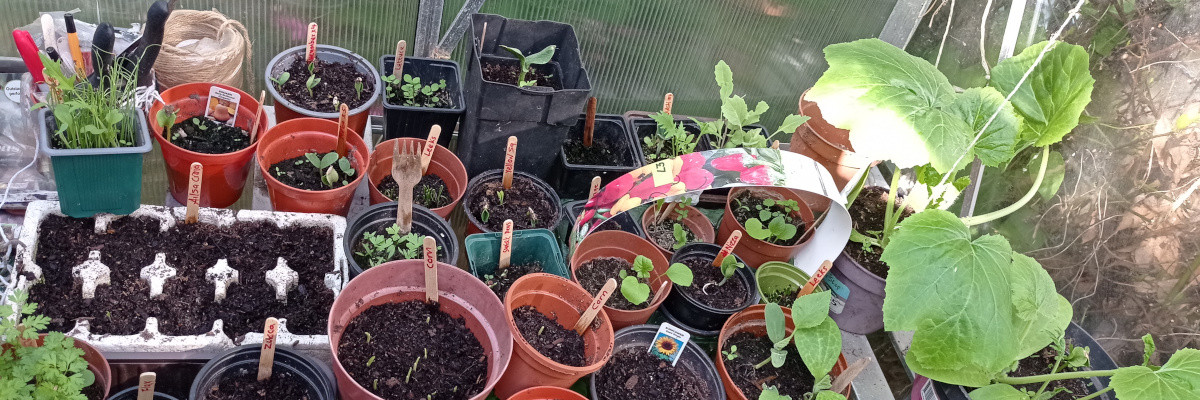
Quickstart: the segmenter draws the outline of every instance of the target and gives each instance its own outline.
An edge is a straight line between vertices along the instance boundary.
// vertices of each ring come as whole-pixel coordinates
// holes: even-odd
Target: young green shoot
[[[487,223],[490,219],[490,210],[488,205],[484,204],[481,211],[480,216],[481,223],[482,222]]]
[[[747,234],[756,239],[770,242],[776,244],[781,244],[794,238],[798,232],[798,228],[787,221],[787,217],[799,210],[799,203],[794,200],[786,200],[764,199],[762,203],[754,207],[758,217],[751,218],[744,223]],[[739,208],[748,209],[750,208],[739,203]]]
[[[51,134],[52,147],[66,149],[86,149],[134,146],[137,129],[135,122],[136,112],[132,104],[137,86],[136,72],[115,65],[111,71],[103,75],[101,84],[95,86],[88,84],[76,85],[77,77],[63,75],[60,63],[41,53],[42,62],[45,67],[46,81],[50,91],[47,102],[34,104],[33,109],[48,107],[55,120],[56,128]]]
[[[764,134],[761,128],[746,128],[749,126],[758,123],[762,115],[769,111],[769,106],[760,100],[752,111],[744,96],[733,95],[732,70],[722,59],[715,65],[714,74],[719,88],[721,119],[700,123],[701,137],[709,138],[715,148],[767,148],[771,141],[780,135],[790,135],[810,118],[794,114],[786,116],[779,127],[769,135]]]
[[[445,78],[433,83],[423,83],[420,77],[404,74],[401,79],[390,75],[383,78],[385,85],[385,92],[388,99],[393,101],[400,100],[401,105],[407,106],[432,108],[440,106],[444,99],[438,94],[447,88]]]
[[[316,153],[305,153],[305,159],[319,171],[322,171],[321,180],[322,184],[331,188],[339,182],[344,186],[348,182],[342,178],[348,178],[356,173],[348,157],[339,157],[336,152],[331,152],[323,155]]]
[[[496,193],[499,205],[503,205],[505,202],[505,192],[504,190],[500,190],[496,192]]]
[[[376,359],[376,358],[373,354],[368,360],[366,363],[366,366],[369,367],[373,364]]]
[[[552,61],[556,49],[555,45],[548,46],[540,51],[536,53],[528,55],[524,54],[518,49],[502,45],[500,47],[512,54],[516,57],[520,65],[520,71],[518,77],[518,87],[537,86],[537,81],[525,80],[533,66],[546,64]]]
[[[527,208],[526,216],[529,220],[531,226],[537,226],[539,220],[536,214],[531,207]]]
[[[357,77],[355,80],[354,87],[356,94],[356,99],[361,100],[362,91],[364,90],[364,86],[363,82],[362,77]]]
[[[28,292],[16,291],[9,297],[10,301],[0,308],[0,340],[3,349],[0,353],[0,393],[4,398],[21,399],[46,398],[83,399],[82,390],[95,383],[95,375],[90,371],[82,349],[76,347],[73,339],[58,332],[48,332],[39,347],[31,346],[39,337],[38,332],[46,330],[50,321],[49,317],[36,314],[37,303],[28,302]]]
[[[653,262],[649,258],[640,255],[635,258],[632,267],[634,272],[631,276],[623,270],[618,274],[621,279],[620,290],[625,299],[635,305],[641,305],[649,299],[651,289],[648,283],[654,268]],[[685,264],[675,263],[670,266],[665,274],[666,278],[675,284],[686,287],[691,286],[693,279],[693,273]]]
[[[163,135],[169,142],[171,139],[171,131],[178,116],[178,107],[171,105],[166,105],[157,112],[155,118],[158,125],[163,128]]]
[[[655,133],[642,138],[646,161],[651,163],[694,152],[699,140],[696,135],[689,133],[682,122],[676,122],[673,115],[661,112],[649,116],[657,125]]]
[[[313,89],[320,83],[321,79],[316,77],[315,75],[310,75],[308,79],[305,84],[307,90],[310,95],[310,97],[314,96]]]
[[[725,356],[726,360],[733,360],[739,357],[737,353],[737,346],[735,345],[731,345],[730,350],[726,351],[722,351],[722,354]]]
[[[361,245],[362,250],[356,251],[355,255],[366,259],[368,268],[393,260],[417,259],[421,257],[421,249],[423,245],[423,236],[415,233],[401,234],[399,226],[391,225],[385,228],[385,234],[377,234],[373,232],[367,232],[363,234]]]
[[[673,235],[675,242],[672,246],[672,250],[677,251],[688,243],[688,235],[684,228],[682,224],[678,223],[673,223]]]
[[[290,73],[285,71],[277,77],[270,78],[277,86],[282,87],[290,78]]]

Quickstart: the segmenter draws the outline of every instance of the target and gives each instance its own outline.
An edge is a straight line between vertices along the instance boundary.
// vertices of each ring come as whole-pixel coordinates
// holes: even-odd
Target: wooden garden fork
[[[411,232],[413,209],[413,189],[421,178],[420,151],[418,147],[400,143],[394,147],[391,175],[399,187],[397,197],[397,212],[396,223],[402,233],[407,233]],[[403,151],[399,148],[403,146]]]

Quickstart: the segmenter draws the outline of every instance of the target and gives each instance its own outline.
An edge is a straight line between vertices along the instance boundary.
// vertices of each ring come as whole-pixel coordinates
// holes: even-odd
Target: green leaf
[[[670,265],[665,275],[675,284],[686,287],[691,286],[693,282],[693,272],[686,265],[679,263],[675,263]]]
[[[802,125],[808,121],[810,117],[801,115],[791,114],[784,118],[784,120],[776,131],[776,133],[790,133],[794,132]]]
[[[785,321],[785,316],[780,305],[773,303],[768,303],[764,309],[764,318],[768,337],[773,343],[782,341],[786,338]]]
[[[759,240],[765,240],[771,236],[771,231],[765,228],[758,219],[753,218],[746,221],[744,225],[748,234],[752,237]]]
[[[902,221],[880,257],[890,267],[883,307],[885,330],[915,330],[912,345],[906,359],[913,370],[932,379],[953,384],[980,387],[991,383],[992,378],[1007,368],[1017,359],[1011,285],[1009,279],[1012,251],[1007,239],[991,234],[973,240],[967,227],[953,214],[940,210],[925,210]]]
[[[821,291],[798,297],[793,303],[791,309],[791,315],[794,323],[797,328],[811,328],[820,324],[828,315],[831,302],[831,293],[828,291]]]
[[[620,288],[622,294],[631,304],[639,305],[647,301],[650,293],[650,289],[648,285],[640,282],[634,276],[626,276],[622,281]]]
[[[1168,361],[1158,371],[1146,366],[1133,366],[1118,369],[1112,377],[1109,385],[1114,388],[1116,396],[1123,399],[1159,399],[1163,400],[1186,399],[1195,399],[1200,398],[1200,350],[1185,348],[1174,353]]]
[[[640,276],[648,276],[650,272],[654,269],[653,262],[647,257],[640,255],[638,255],[635,259],[632,264],[632,269]]]
[[[348,158],[339,158],[337,163],[339,168],[340,169],[347,174],[353,174],[354,170]]]
[[[781,395],[778,390],[775,386],[768,386],[764,385],[763,389],[758,398],[758,400],[792,400],[792,397],[787,395]]]
[[[530,65],[536,65],[545,64],[551,62],[556,50],[556,45],[550,45],[536,53],[525,56],[525,61]]]
[[[826,390],[821,391],[817,392],[814,400],[846,400],[846,397],[838,393]]]
[[[339,157],[336,152],[331,152],[326,154],[322,157],[320,161],[321,163],[320,167],[322,168],[327,167],[333,165],[337,161]]]
[[[787,358],[787,353],[785,350],[777,348],[770,348],[770,361],[771,365],[775,368],[779,368],[783,367],[786,362]]]
[[[829,373],[837,361],[842,349],[842,339],[841,332],[836,323],[827,315],[818,325],[808,328],[797,327],[792,335],[795,347],[803,362],[813,376],[822,376]]]
[[[964,158],[964,163],[969,162],[973,155],[978,157],[985,165],[995,167],[1005,163],[1012,159],[1022,120],[1015,113],[1012,106],[1005,100],[1005,96],[993,88],[986,87],[967,89],[957,97],[957,101],[946,110],[950,113],[966,122],[970,128],[971,139],[987,124],[987,128],[973,148]],[[1002,110],[991,123],[986,124],[998,108]]]
[[[1031,398],[1027,393],[1008,384],[993,384],[973,390],[969,393],[969,397],[973,400],[1030,400]]]
[[[719,60],[714,69],[715,80],[720,88],[720,95],[722,99],[732,96],[733,91],[732,70],[724,60]]]
[[[773,236],[781,240],[790,240],[797,234],[797,227],[788,223],[782,218],[773,218],[769,224],[770,231]]]
[[[1151,367],[1151,358],[1156,350],[1156,344],[1151,334],[1147,334],[1142,337],[1142,339],[1144,346],[1144,366]]]
[[[1023,358],[1038,351],[1062,336],[1072,317],[1072,310],[1070,302],[1058,293],[1053,280],[1037,261],[1032,258],[1013,252],[1009,276],[1011,280],[1012,298],[1015,313],[1014,326],[1018,346],[1017,356]]]
[[[740,130],[740,128],[746,125],[749,110],[744,98],[735,96],[727,99],[722,99],[721,113],[723,118],[727,121],[731,129],[735,129]]]
[[[1068,133],[1078,125],[1080,115],[1089,102],[1095,80],[1089,74],[1089,60],[1087,51],[1079,46],[1061,42],[1057,42],[1011,99],[1017,112],[1024,117],[1024,126],[1022,130],[1022,141],[1040,147],[1059,142]],[[1027,48],[1017,55],[1000,62],[993,68],[991,85],[1006,95],[1017,88],[1017,83],[1031,66],[1048,42],[1042,42]]]

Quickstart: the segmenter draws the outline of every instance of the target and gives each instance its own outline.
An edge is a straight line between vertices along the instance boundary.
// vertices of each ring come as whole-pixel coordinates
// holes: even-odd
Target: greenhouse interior
[[[0,399],[97,400],[381,399],[994,400],[1200,400],[1200,1],[1190,0],[331,0],[4,0],[0,20],[13,39],[0,41],[0,240]]]

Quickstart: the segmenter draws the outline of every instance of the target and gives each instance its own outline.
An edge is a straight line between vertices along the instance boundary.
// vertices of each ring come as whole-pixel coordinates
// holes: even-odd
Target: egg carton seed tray
[[[175,352],[193,351],[201,353],[216,353],[243,344],[261,343],[263,334],[251,332],[234,339],[225,333],[224,321],[216,319],[209,331],[198,335],[166,335],[159,331],[159,319],[149,315],[142,331],[136,334],[120,335],[92,333],[90,321],[80,318],[66,335],[84,340],[101,351],[134,353]],[[239,222],[260,222],[271,223],[280,228],[299,227],[323,227],[332,229],[333,263],[324,277],[324,286],[330,290],[335,298],[349,279],[346,258],[341,242],[345,233],[346,222],[343,217],[333,215],[246,210],[236,211],[222,209],[200,208],[199,223],[228,228]],[[19,244],[15,284],[8,290],[27,290],[43,282],[43,268],[36,263],[37,247],[43,222],[51,215],[63,216],[57,202],[36,201],[29,204]],[[77,285],[62,290],[76,290],[81,300],[93,295],[97,287],[111,284],[111,271],[100,261],[102,250],[91,250],[86,261],[72,268],[72,275]],[[128,217],[147,217],[159,221],[159,232],[165,232],[183,221],[187,207],[170,208],[159,206],[143,205],[128,216],[101,214],[95,216],[95,233],[105,233],[113,221]],[[280,316],[280,326],[277,341],[283,345],[327,359],[329,355],[328,335],[296,335],[288,330],[286,316]],[[149,284],[150,290],[146,298],[170,295],[163,292],[163,287],[172,283],[177,271],[166,262],[164,253],[156,253],[154,262],[141,268],[139,276]],[[285,258],[279,257],[274,268],[266,271],[265,281],[274,288],[275,301],[286,301],[289,296],[303,296],[297,290],[298,273],[287,267]],[[205,295],[221,300],[230,286],[239,284],[241,272],[230,267],[224,258],[205,270],[204,277],[211,291]],[[8,302],[9,297],[7,292],[1,301]]]

